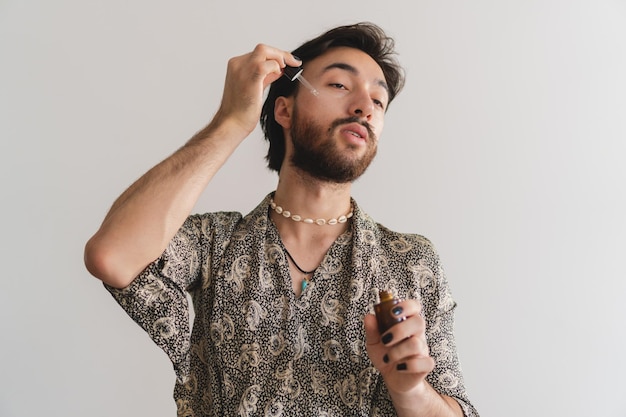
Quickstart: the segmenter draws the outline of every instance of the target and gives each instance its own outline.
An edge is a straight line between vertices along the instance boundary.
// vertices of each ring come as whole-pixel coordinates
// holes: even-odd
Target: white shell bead
[[[309,218],[305,218],[303,221],[303,222],[308,224],[312,224],[314,223],[313,219]]]
[[[326,220],[324,219],[319,219],[315,220],[315,223],[319,225],[323,225],[326,224]]]

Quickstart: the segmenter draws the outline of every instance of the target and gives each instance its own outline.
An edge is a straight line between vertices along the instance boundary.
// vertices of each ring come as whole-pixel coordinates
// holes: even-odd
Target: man
[[[477,416],[466,394],[458,362],[452,330],[454,304],[435,251],[429,241],[421,236],[392,232],[370,219],[351,197],[351,183],[363,173],[375,156],[386,110],[403,85],[403,73],[396,60],[392,41],[374,24],[365,23],[334,28],[290,53],[264,45],[229,61],[222,102],[212,121],[176,152],[149,171],[120,196],[84,250],[87,270],[103,281],[123,308],[171,358],[177,377],[174,395],[179,416]],[[200,194],[233,151],[255,128],[259,120],[270,144],[267,161],[279,176],[277,187],[247,216],[229,212],[190,215]],[[383,288],[404,299],[392,310],[400,322],[380,335],[371,308]],[[286,67],[304,64],[304,75],[316,90],[311,91],[281,75]],[[193,332],[190,336],[186,291],[192,295],[195,316]],[[269,96],[263,104],[263,93],[270,84]]]

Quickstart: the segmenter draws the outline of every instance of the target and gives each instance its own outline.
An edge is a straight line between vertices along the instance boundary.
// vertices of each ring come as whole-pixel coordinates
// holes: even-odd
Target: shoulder
[[[394,251],[400,253],[417,253],[424,255],[436,256],[437,252],[435,246],[431,240],[423,235],[416,233],[410,233],[394,231],[379,223],[376,223],[381,245],[385,246]]]
[[[216,228],[230,228],[235,226],[243,217],[242,213],[234,211],[219,211],[217,212],[213,212],[192,214],[188,217],[183,226],[191,228],[207,229]]]
[[[222,211],[220,212],[201,213],[189,215],[183,224],[179,232],[186,235],[207,236],[218,234],[230,233],[242,219],[242,214],[238,212],[226,212]]]
[[[433,243],[430,239],[419,233],[410,233],[393,230],[376,221],[364,211],[353,201],[354,208],[355,237],[358,241],[366,243],[370,242],[375,244],[383,251],[398,258],[406,257],[411,258],[425,258],[438,259],[437,252]]]
[[[192,232],[208,235],[229,235],[235,232],[239,228],[246,227],[256,223],[267,221],[267,211],[269,204],[269,199],[271,194],[268,194],[254,209],[244,216],[241,212],[235,211],[220,211],[191,214],[186,220],[182,228]]]

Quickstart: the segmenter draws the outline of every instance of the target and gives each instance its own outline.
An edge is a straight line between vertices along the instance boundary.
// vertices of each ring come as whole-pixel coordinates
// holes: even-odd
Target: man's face
[[[338,47],[307,63],[304,74],[319,92],[318,96],[311,94],[307,89],[300,87],[294,103],[292,121],[287,140],[291,140],[293,150],[289,162],[294,166],[316,178],[337,183],[352,182],[362,175],[376,155],[378,138],[383,128],[385,110],[388,100],[388,94],[382,70],[371,57],[359,50],[343,47]]]

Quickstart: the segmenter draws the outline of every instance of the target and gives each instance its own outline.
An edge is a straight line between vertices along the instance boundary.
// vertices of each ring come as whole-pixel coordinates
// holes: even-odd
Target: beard
[[[290,162],[295,167],[317,179],[338,184],[352,182],[361,176],[371,164],[377,152],[377,139],[369,124],[356,117],[336,119],[325,132],[322,126],[310,120],[303,120],[298,115],[297,109],[294,109],[294,122],[291,132],[291,139],[294,149]],[[333,137],[334,131],[340,126],[349,123],[359,123],[367,129],[368,135],[365,154],[360,157],[351,157],[348,153],[340,151]],[[357,145],[352,145],[348,149],[357,149]]]

